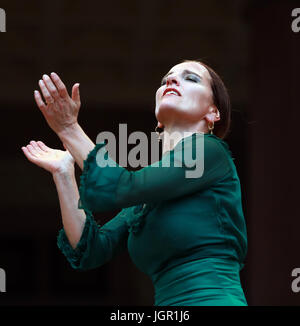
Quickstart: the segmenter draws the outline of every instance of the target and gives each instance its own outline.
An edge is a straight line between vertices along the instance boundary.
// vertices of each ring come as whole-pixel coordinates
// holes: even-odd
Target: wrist
[[[81,129],[78,123],[79,122],[76,122],[66,127],[59,132],[57,134],[59,138],[60,138],[62,142],[68,142],[66,141],[70,138],[74,138],[74,135]]]
[[[57,170],[53,172],[52,171],[52,175],[54,180],[55,181],[59,179],[65,178],[69,178],[74,176],[75,170],[74,166],[71,166],[67,168],[62,168]]]

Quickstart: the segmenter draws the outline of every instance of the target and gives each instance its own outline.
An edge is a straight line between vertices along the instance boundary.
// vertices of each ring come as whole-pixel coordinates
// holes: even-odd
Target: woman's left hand
[[[39,82],[39,86],[46,102],[44,102],[39,91],[34,91],[34,97],[38,106],[50,127],[58,136],[72,126],[77,123],[78,114],[81,104],[80,100],[79,87],[78,83],[74,84],[72,90],[72,97],[70,97],[64,84],[56,73],[51,73],[51,78],[47,75],[43,75],[43,78]]]

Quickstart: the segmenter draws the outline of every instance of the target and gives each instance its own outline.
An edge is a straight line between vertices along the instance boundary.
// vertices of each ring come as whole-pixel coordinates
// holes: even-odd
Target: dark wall
[[[299,151],[298,140],[299,82],[300,64],[299,60],[300,46],[300,34],[292,32],[291,25],[292,19],[291,14],[293,8],[297,8],[297,1],[278,2],[274,1],[265,3],[257,2],[249,9],[249,21],[251,25],[251,36],[249,40],[251,59],[250,89],[248,117],[255,122],[247,131],[247,160],[248,213],[250,244],[248,259],[247,285],[249,296],[249,301],[257,305],[300,305],[300,295],[292,291],[291,285],[293,278],[291,274],[293,269],[300,267],[299,244],[299,233],[300,219],[297,183],[299,182]]]
[[[46,304],[153,305],[153,289],[149,278],[137,269],[126,252],[101,268],[87,272],[77,272],[72,269],[56,246],[56,237],[61,226],[61,220],[58,199],[51,175],[27,161],[20,148],[32,140],[42,140],[50,147],[63,149],[58,137],[50,130],[34,102],[33,93],[42,74],[56,71],[61,75],[69,90],[75,82],[80,82],[82,103],[78,122],[94,142],[100,131],[108,130],[117,133],[119,123],[128,123],[128,133],[139,130],[149,133],[155,129],[154,103],[155,93],[161,78],[173,65],[184,59],[204,59],[221,75],[230,92],[233,110],[232,130],[226,140],[231,148],[241,181],[244,211],[248,230],[249,251],[241,277],[249,305],[298,305],[300,296],[291,290],[291,271],[300,265],[298,250],[298,231],[300,221],[296,183],[299,178],[298,166],[297,111],[300,33],[293,33],[291,11],[297,7],[296,1],[248,1],[178,1],[123,1],[105,2],[54,0],[50,2],[30,1],[22,3],[15,1],[4,1],[0,3],[7,13],[7,33],[1,33],[0,67],[1,155],[2,186],[0,192],[2,214],[0,220],[0,267],[7,272],[7,292],[0,295],[0,304]],[[95,215],[100,224],[112,218],[117,212]],[[77,168],[76,174],[79,181],[80,172]]]

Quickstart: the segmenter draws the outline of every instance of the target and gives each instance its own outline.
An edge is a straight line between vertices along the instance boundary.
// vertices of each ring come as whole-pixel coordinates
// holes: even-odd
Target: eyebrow
[[[193,74],[199,77],[201,81],[202,79],[202,77],[196,73],[187,69],[186,68],[183,72],[183,74]],[[168,73],[162,78],[161,82],[168,76],[174,72],[170,72]]]

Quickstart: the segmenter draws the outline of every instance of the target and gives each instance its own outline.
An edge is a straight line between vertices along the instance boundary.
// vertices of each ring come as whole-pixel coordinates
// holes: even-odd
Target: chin
[[[155,113],[157,120],[163,124],[165,124],[168,120],[169,122],[171,117],[173,117],[174,118],[179,112],[180,111],[178,107],[173,105],[164,103],[159,106],[156,107]]]

